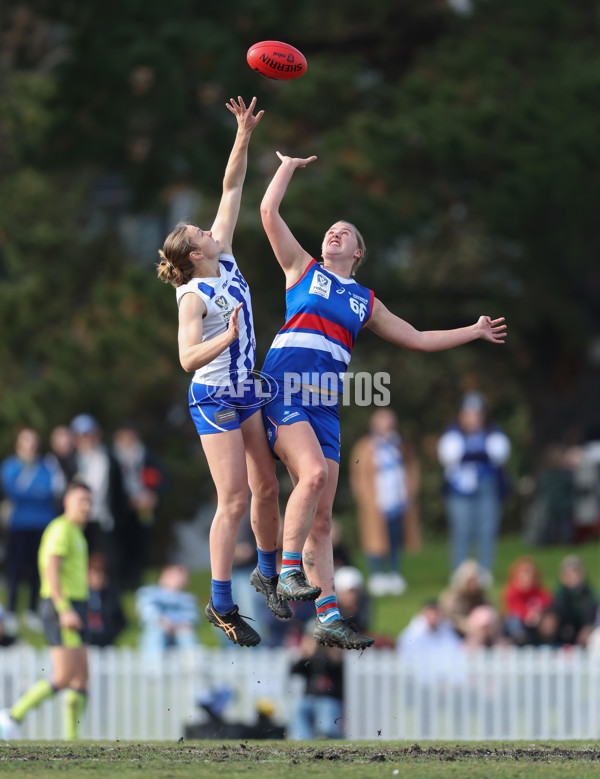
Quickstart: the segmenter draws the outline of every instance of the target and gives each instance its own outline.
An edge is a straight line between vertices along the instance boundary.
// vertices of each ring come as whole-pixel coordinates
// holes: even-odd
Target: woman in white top
[[[250,646],[260,643],[260,636],[240,615],[234,603],[231,588],[231,571],[239,523],[248,503],[248,486],[252,492],[251,519],[257,543],[259,561],[250,578],[251,584],[266,597],[268,606],[278,617],[289,618],[292,614],[289,604],[276,596],[277,577],[276,556],[279,525],[278,488],[274,466],[260,412],[261,399],[253,378],[255,343],[250,292],[232,254],[232,239],[238,217],[247,164],[247,151],[251,134],[262,118],[263,110],[254,115],[256,98],[247,106],[240,96],[237,102],[232,98],[226,107],[237,117],[238,129],[224,175],[223,192],[216,217],[209,231],[181,222],[165,240],[158,269],[159,278],[175,286],[179,311],[179,357],[184,370],[194,373],[189,392],[189,403],[217,492],[218,503],[210,534],[212,596],[205,612],[210,622],[223,630],[234,643]]]

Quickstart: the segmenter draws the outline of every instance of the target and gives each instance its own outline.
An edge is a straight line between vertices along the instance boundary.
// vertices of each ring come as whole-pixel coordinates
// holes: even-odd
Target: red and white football
[[[250,47],[247,53],[247,61],[251,68],[267,78],[279,80],[290,80],[298,78],[306,72],[307,66],[306,58],[298,49],[286,43],[277,41],[261,41]]]

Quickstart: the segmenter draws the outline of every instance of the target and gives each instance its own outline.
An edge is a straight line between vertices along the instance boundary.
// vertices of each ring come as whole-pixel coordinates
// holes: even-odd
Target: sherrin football
[[[290,80],[298,78],[306,72],[307,66],[306,58],[298,49],[286,43],[277,41],[261,41],[250,47],[247,53],[247,61],[251,68],[267,78],[279,80]]]

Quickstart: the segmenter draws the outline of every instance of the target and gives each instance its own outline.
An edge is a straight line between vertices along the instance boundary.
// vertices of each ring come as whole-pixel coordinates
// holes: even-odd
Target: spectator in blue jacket
[[[438,456],[444,470],[446,511],[450,530],[452,563],[453,572],[470,554],[470,545],[478,544],[478,560],[485,573],[487,583],[491,583],[497,537],[500,527],[505,478],[503,467],[510,455],[511,447],[507,436],[497,427],[486,420],[486,401],[479,392],[470,392],[463,397],[459,410],[457,422],[446,429],[438,441]]]
[[[53,455],[40,456],[40,438],[34,429],[24,428],[18,433],[15,446],[15,453],[2,462],[0,469],[3,490],[10,503],[8,535],[8,608],[4,623],[5,632],[14,635],[18,628],[16,612],[19,582],[27,572],[30,589],[29,607],[24,616],[25,623],[30,629],[41,630],[41,623],[36,611],[40,584],[37,563],[37,553],[44,528],[57,516],[57,502],[64,492],[65,482],[62,470]]]
[[[193,594],[185,591],[189,581],[188,571],[185,567],[178,565],[168,565],[163,568],[157,585],[149,585],[139,588],[136,593],[136,609],[141,625],[141,647],[149,657],[158,655],[165,649],[173,646],[188,647],[198,644],[196,628],[199,620],[197,599]]]

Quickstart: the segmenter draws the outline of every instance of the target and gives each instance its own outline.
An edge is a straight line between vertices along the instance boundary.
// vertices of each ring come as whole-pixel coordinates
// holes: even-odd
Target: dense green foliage
[[[255,0],[210,4],[129,0],[24,2],[3,17],[0,69],[0,307],[3,337],[0,342],[0,443],[6,452],[18,423],[33,423],[43,432],[84,409],[98,415],[108,433],[124,416],[136,419],[173,471],[169,516],[189,516],[198,502],[198,471],[204,469],[185,407],[187,378],[177,364],[174,294],[154,279],[155,245],[140,255],[122,240],[125,217],[168,227],[168,202],[174,192],[193,185],[200,195],[199,222],[206,226],[212,219],[235,126],[223,103],[231,96],[256,94],[267,115],[253,137],[244,206],[236,236],[237,257],[253,289],[259,352],[262,358],[283,317],[283,282],[260,226],[257,207],[276,162],[275,149],[298,155],[318,154],[317,163],[297,173],[284,204],[284,215],[305,247],[318,255],[322,232],[338,217],[354,220],[366,237],[370,258],[359,276],[393,310],[422,330],[470,324],[481,312],[508,317],[510,340],[505,348],[479,343],[438,355],[405,354],[367,333],[361,335],[351,368],[392,372],[394,407],[424,461],[424,503],[427,522],[439,519],[438,480],[432,441],[453,414],[460,390],[477,385],[489,395],[496,416],[514,441],[513,471],[525,473],[544,444],[599,419],[593,389],[599,368],[588,360],[598,334],[599,265],[594,262],[600,243],[595,206],[599,198],[600,14],[589,0],[530,0],[526,3],[478,0],[469,14],[459,15],[439,0],[303,3],[292,6]],[[251,71],[244,59],[249,44],[268,38],[288,40],[306,53],[309,72],[296,82],[271,83]],[[347,445],[364,429],[369,409],[343,409],[343,438]],[[100,200],[107,178],[113,182],[116,201]]]

